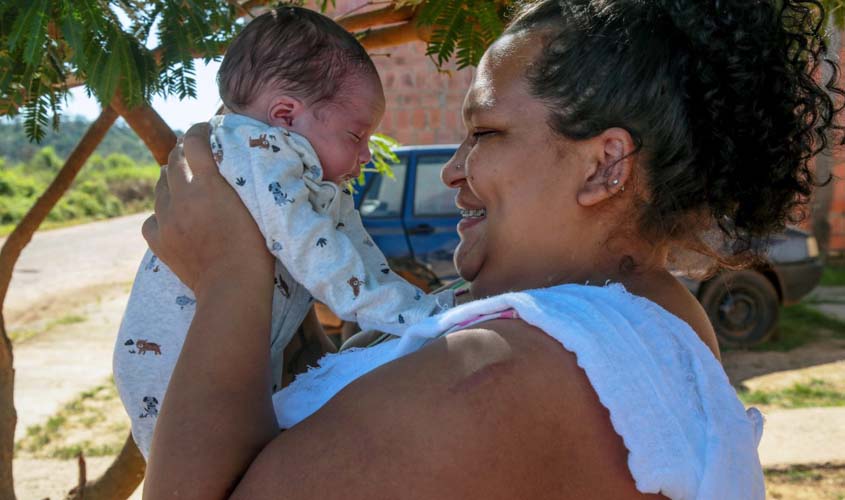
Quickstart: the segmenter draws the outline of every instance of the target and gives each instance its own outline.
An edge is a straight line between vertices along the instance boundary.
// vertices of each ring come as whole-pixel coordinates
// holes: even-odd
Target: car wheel
[[[780,303],[776,289],[766,277],[756,271],[748,270],[723,272],[704,284],[698,298],[708,315],[719,339],[723,344],[733,346],[750,346],[767,340],[773,333],[777,324]]]

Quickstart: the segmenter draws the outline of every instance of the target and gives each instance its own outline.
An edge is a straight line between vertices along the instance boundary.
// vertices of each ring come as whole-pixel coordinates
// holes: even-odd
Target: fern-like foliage
[[[234,8],[224,0],[3,0],[0,4],[0,115],[23,114],[25,128],[30,139],[38,142],[51,122],[57,127],[62,102],[66,96],[68,78],[84,81],[89,94],[95,96],[104,105],[110,104],[118,93],[126,105],[132,107],[148,102],[154,94],[196,97],[194,57],[210,59],[218,56],[239,29]],[[156,53],[147,47],[156,28],[160,50]]]
[[[438,66],[442,66],[454,57],[458,69],[477,64],[487,47],[502,33],[510,1],[473,0],[431,0],[420,2],[413,0],[405,0],[400,4],[405,5],[421,4],[417,22],[421,24],[433,27],[432,37],[427,47],[427,55],[431,56]]]

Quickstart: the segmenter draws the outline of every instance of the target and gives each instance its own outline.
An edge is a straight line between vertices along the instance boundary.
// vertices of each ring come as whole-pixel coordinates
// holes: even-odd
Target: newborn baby
[[[221,173],[237,192],[259,226],[270,251],[277,258],[273,304],[271,355],[275,393],[281,380],[283,351],[316,297],[343,319],[358,322],[362,327],[401,335],[405,328],[454,304],[451,293],[429,296],[391,272],[386,261],[363,228],[350,191],[343,184],[359,174],[360,165],[371,160],[367,141],[383,115],[385,99],[378,75],[370,57],[356,39],[331,20],[309,9],[284,6],[258,17],[246,26],[229,48],[218,73],[220,96],[231,113],[211,119],[211,148]],[[157,414],[164,400],[166,388],[193,317],[194,295],[149,250],[139,269],[117,339],[114,357],[114,375],[119,393],[132,422],[132,434],[143,455],[147,457]]]

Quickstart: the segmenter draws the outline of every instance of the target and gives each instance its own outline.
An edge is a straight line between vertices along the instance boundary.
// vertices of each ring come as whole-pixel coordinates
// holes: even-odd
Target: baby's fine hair
[[[291,6],[283,6],[256,17],[241,31],[228,48],[218,73],[218,89],[225,106],[236,111],[248,105],[265,89],[275,87],[311,105],[324,101],[334,102],[342,92],[342,86],[351,75],[378,75],[375,66],[364,48],[355,37],[329,18],[306,8]]]

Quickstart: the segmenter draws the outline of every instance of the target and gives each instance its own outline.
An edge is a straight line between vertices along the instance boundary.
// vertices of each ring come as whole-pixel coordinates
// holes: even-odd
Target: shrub
[[[154,187],[161,171],[157,165],[136,165],[128,155],[114,153],[104,158],[95,154],[82,169],[76,181],[48,215],[47,220],[53,222],[63,222],[106,218],[149,209],[153,206]],[[44,148],[27,163],[10,168],[0,158],[0,225],[7,227],[18,223],[44,190],[62,165],[62,161],[51,148]]]

